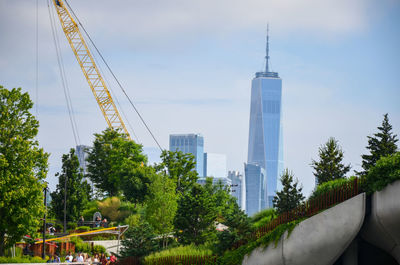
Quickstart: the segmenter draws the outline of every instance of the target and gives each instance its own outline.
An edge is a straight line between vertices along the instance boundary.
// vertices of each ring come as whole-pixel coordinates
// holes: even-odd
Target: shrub
[[[77,225],[75,222],[68,222],[67,224],[67,228],[70,230],[72,230],[76,229]]]
[[[106,253],[106,248],[104,246],[100,245],[94,245],[93,248],[93,253],[91,254],[100,253]]]
[[[140,219],[140,215],[138,214],[134,214],[129,216],[124,220],[124,223],[130,225],[128,226],[133,227],[139,225]]]
[[[357,177],[353,176],[349,178],[344,178],[328,181],[321,184],[316,187],[310,196],[309,199],[310,200],[317,198],[322,195],[327,193],[335,189],[337,189],[343,186],[345,186],[351,183]]]
[[[41,259],[43,258],[37,257],[24,256],[22,257],[13,257],[15,258],[7,257],[0,257],[0,263],[46,263],[46,260]]]
[[[253,226],[253,227],[258,228],[270,222],[276,215],[276,210],[273,208],[267,208],[269,209],[265,209],[257,213],[251,218],[251,222]]]
[[[213,254],[211,249],[207,246],[203,245],[196,246],[192,244],[192,245],[181,246],[179,247],[169,249],[151,254],[145,257],[144,261],[145,265],[155,264],[155,260],[156,260],[160,258],[181,256],[210,256]]]
[[[81,232],[86,232],[91,230],[92,229],[88,226],[79,226],[81,227],[77,227],[76,230],[76,231]]]
[[[225,252],[224,255],[218,258],[218,264],[230,265],[234,265],[241,264],[243,259],[245,255],[249,254],[258,247],[267,247],[270,243],[274,242],[276,246],[279,241],[284,233],[288,231],[288,237],[297,224],[303,220],[297,220],[288,223],[282,224],[278,226],[273,230],[268,233],[262,237],[251,241],[247,244],[242,246],[237,249],[230,251]]]
[[[382,157],[377,161],[375,165],[370,168],[366,176],[365,189],[370,193],[381,190],[389,184],[397,180],[400,180],[400,152],[394,153],[396,154],[385,156],[387,157]]]

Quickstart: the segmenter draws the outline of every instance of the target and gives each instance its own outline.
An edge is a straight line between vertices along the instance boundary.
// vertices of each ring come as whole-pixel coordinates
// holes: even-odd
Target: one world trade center
[[[265,71],[256,73],[252,81],[248,148],[248,162],[245,166],[246,188],[246,211],[248,215],[252,215],[262,209],[272,207],[272,200],[276,193],[278,178],[283,170],[283,150],[282,127],[281,115],[282,111],[282,81],[277,72],[270,71],[269,66],[269,37],[267,33],[266,58],[266,64]]]

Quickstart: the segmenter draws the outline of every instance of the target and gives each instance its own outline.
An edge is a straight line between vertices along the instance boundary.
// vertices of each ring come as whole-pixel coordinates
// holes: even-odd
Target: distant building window
[[[280,102],[278,101],[268,100],[264,100],[263,103],[263,112],[265,113],[278,114],[280,111]]]

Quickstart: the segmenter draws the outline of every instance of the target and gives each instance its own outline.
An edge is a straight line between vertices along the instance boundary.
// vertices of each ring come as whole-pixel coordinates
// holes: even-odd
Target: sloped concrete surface
[[[305,220],[295,227],[288,239],[286,231],[276,247],[273,242],[265,249],[261,247],[255,250],[244,258],[242,265],[329,265],[333,264],[349,245],[353,240],[360,230],[364,220],[366,195],[363,193],[336,206]]]
[[[395,258],[400,265],[400,181],[393,182],[395,183],[390,184],[381,191],[376,192],[372,195],[371,202],[371,214],[367,219],[361,234],[364,239],[375,246],[384,250]]]

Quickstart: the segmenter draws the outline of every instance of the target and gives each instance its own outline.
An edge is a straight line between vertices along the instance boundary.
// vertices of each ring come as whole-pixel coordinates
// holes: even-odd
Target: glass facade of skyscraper
[[[268,202],[267,207],[272,207],[272,199],[275,195],[277,188],[277,184],[278,178],[283,169],[283,150],[281,114],[282,80],[278,77],[277,73],[269,73],[262,72],[256,74],[252,82],[250,118],[249,140],[248,151],[248,163],[257,163],[266,170],[267,177],[266,190],[268,198]]]
[[[266,194],[265,190],[266,182],[266,174],[265,169],[256,163],[249,163],[245,164],[246,188],[246,204],[245,208],[247,215],[251,216],[256,213],[265,208],[266,200]]]
[[[272,200],[276,193],[278,183],[278,179],[283,170],[283,155],[282,122],[281,118],[282,108],[282,80],[276,72],[270,72],[268,66],[268,61],[269,57],[268,52],[268,36],[267,39],[267,45],[266,68],[264,72],[257,72],[252,82],[251,93],[251,100],[249,130],[248,155],[248,164],[256,164],[265,170],[266,174],[266,181],[264,188],[266,199],[265,205],[262,208],[272,207]],[[252,175],[245,175],[246,183],[254,183]],[[253,189],[250,187],[245,190],[251,194]],[[246,205],[253,205],[251,201]],[[251,195],[247,194],[249,200]],[[258,176],[253,177],[258,179]]]
[[[169,151],[180,151],[184,153],[190,153],[194,155],[196,164],[196,170],[200,177],[204,176],[203,169],[204,171],[204,137],[199,134],[171,134],[169,140]]]

